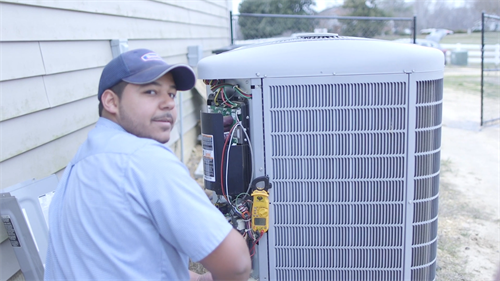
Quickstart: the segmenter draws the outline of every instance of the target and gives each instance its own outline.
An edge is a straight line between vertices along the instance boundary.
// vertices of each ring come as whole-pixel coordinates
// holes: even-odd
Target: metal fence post
[[[483,106],[484,100],[483,102],[484,96],[484,50],[485,44],[484,40],[485,12],[483,11],[481,15],[481,100],[480,121],[480,126],[483,126]]]
[[[231,40],[231,45],[235,44],[234,43],[233,27],[233,14],[231,10],[230,13],[230,24]]]
[[[413,43],[416,44],[416,36],[417,28],[416,23],[417,25],[417,18],[415,14],[413,17]]]

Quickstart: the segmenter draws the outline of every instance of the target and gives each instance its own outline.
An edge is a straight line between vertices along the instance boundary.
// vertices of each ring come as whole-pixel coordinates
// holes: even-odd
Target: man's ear
[[[119,98],[114,92],[109,89],[108,89],[103,92],[103,93],[101,97],[101,102],[103,106],[104,110],[114,115],[116,115],[118,111],[119,103]]]

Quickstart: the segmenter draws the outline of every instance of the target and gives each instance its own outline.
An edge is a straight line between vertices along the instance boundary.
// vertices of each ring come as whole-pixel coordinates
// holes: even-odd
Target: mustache
[[[158,116],[153,117],[152,120],[155,121],[168,121],[172,123],[174,122],[174,118],[172,114],[167,112],[167,113],[162,114]]]

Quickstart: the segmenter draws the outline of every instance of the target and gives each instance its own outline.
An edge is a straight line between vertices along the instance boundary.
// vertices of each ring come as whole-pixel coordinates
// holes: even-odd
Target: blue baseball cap
[[[171,65],[167,64],[157,53],[147,49],[134,49],[121,54],[109,62],[104,68],[99,81],[98,99],[100,100],[103,93],[106,89],[110,89],[121,81],[139,85],[153,82],[169,72],[172,74],[177,90],[189,90],[194,87],[196,80],[194,72],[190,66],[181,64]]]

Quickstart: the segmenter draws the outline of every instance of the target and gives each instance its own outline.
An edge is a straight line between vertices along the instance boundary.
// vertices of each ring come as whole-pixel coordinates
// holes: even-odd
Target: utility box
[[[52,175],[39,180],[31,180],[3,189],[0,193],[0,215],[14,254],[17,259],[20,268],[26,280],[43,280],[45,262],[48,245],[48,213],[50,203],[58,183],[57,175]],[[10,272],[10,268],[3,268],[9,264],[2,262],[0,263],[2,269]],[[3,259],[11,259],[11,256],[5,256],[3,252],[0,256]]]
[[[466,50],[456,50],[451,52],[451,63],[452,65],[467,66],[468,64],[468,51]]]
[[[260,236],[253,266],[259,280],[353,280],[430,281],[436,279],[439,180],[444,66],[442,52],[438,49],[378,40],[314,33],[243,47],[202,59],[198,66],[199,78],[205,81],[209,98],[214,103],[208,105],[207,112],[219,115],[218,120],[207,114],[202,115],[202,124],[206,125],[204,142],[205,180],[239,206],[240,190],[231,192],[231,185],[222,185],[237,174],[230,169],[241,165],[239,158],[232,161],[228,150],[248,143],[248,158],[251,187],[256,179],[267,179],[269,206],[262,214],[251,212],[251,224],[265,217],[268,231]]]

